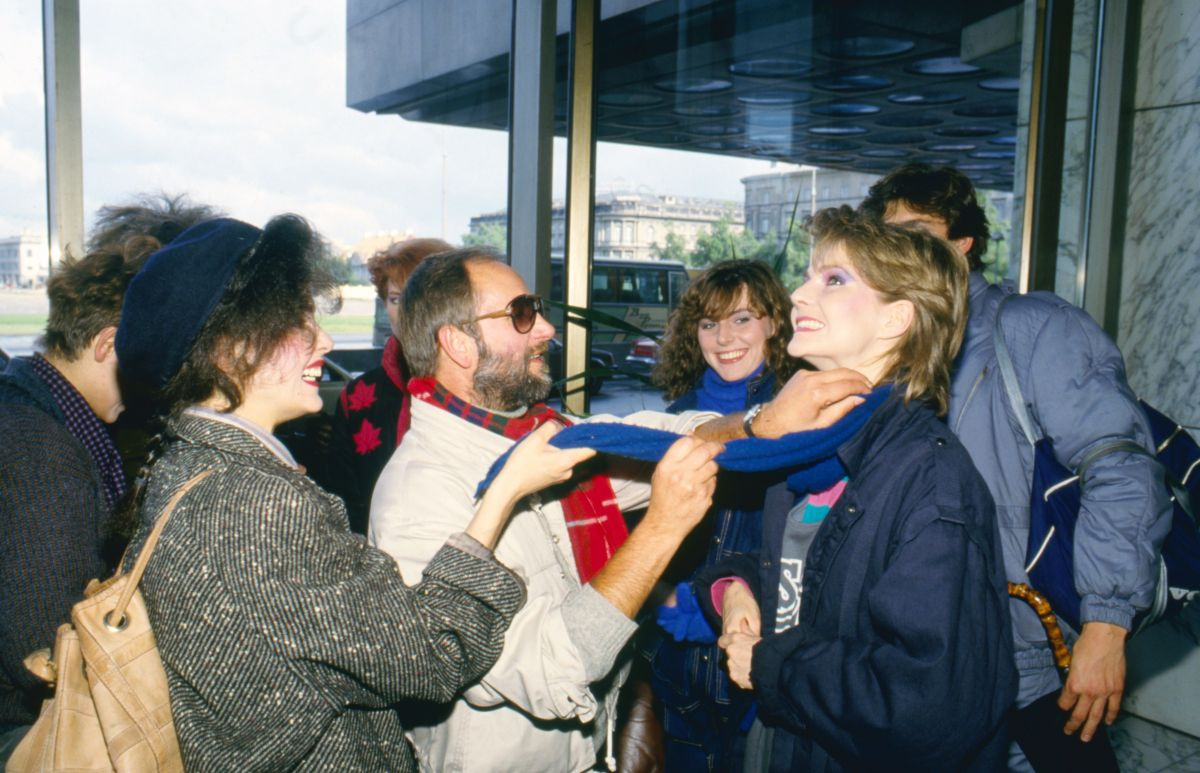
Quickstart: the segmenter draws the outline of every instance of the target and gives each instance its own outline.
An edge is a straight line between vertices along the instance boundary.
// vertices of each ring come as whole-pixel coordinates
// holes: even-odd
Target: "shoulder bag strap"
[[[1022,430],[1031,446],[1035,445],[1041,434],[1036,429],[1023,398],[1004,336],[1001,321],[1004,307],[1014,296],[1010,294],[1005,296],[998,304],[993,329],[993,342],[998,365],[1009,404]]]
[[[168,503],[152,529],[133,567],[128,576],[128,580],[111,613],[115,620],[122,618],[131,599],[138,586],[159,538],[171,514],[183,497],[193,488],[211,474],[214,470],[206,470],[187,481]]]
[[[1032,446],[1041,438],[1042,434],[1030,415],[1020,390],[1016,375],[1002,330],[1001,314],[1006,303],[1015,296],[1007,295],[1000,301],[997,310],[993,332],[993,340],[999,368],[1009,403],[1027,439]],[[1124,439],[1101,444],[1084,457],[1075,470],[1076,475],[1081,481],[1088,468],[1097,460],[1111,453],[1125,452],[1150,456],[1149,452],[1135,441]]]

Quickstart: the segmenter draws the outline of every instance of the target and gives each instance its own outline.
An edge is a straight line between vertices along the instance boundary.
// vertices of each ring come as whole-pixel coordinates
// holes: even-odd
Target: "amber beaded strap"
[[[1008,592],[1010,596],[1020,599],[1030,605],[1034,610],[1047,633],[1049,643],[1053,652],[1056,665],[1064,677],[1070,668],[1071,654],[1066,644],[1056,617],[1050,604],[1046,597],[1028,584],[1008,582]]]

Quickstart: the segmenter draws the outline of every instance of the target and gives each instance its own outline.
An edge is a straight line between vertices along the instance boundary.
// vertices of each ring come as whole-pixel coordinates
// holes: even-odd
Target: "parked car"
[[[594,396],[600,393],[604,383],[610,375],[616,372],[615,359],[611,353],[602,349],[591,347],[588,370],[594,372],[586,378],[586,388],[589,396]],[[546,358],[551,377],[555,383],[555,391],[561,397],[562,388],[560,382],[564,377],[564,362],[563,345],[557,337],[550,340]]]
[[[657,341],[648,337],[641,337],[636,340],[624,360],[623,369],[630,372],[648,376],[658,361],[659,345]]]

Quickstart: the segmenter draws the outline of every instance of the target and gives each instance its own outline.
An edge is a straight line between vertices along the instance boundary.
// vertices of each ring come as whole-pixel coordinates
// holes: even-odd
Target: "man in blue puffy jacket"
[[[1104,454],[1087,466],[1082,484],[1082,504],[1075,536],[1075,585],[1081,597],[1081,629],[1072,646],[1072,666],[1064,685],[1056,672],[1044,629],[1030,606],[1014,598],[1010,603],[1020,687],[1012,729],[1014,739],[1035,770],[1091,769],[1117,771],[1116,762],[1104,728],[1117,718],[1124,687],[1126,640],[1135,615],[1149,606],[1156,585],[1159,550],[1170,525],[1170,506],[1164,491],[1162,470],[1152,455],[1121,451]],[[943,238],[967,256],[971,266],[969,322],[952,381],[948,421],[966,447],[993,494],[1009,582],[1029,582],[1024,569],[1034,453],[1011,412],[992,344],[998,304],[1013,288],[989,284],[982,273],[989,224],[968,177],[951,168],[908,163],[872,185],[861,209],[888,222],[916,226]],[[1126,380],[1123,359],[1115,344],[1086,313],[1048,292],[1022,295],[1006,303],[1001,323],[1022,393],[1035,420],[1052,442],[1060,462],[1073,470],[1094,451],[1120,440],[1131,440],[1152,451],[1150,429]],[[1011,764],[1024,767],[1018,754]]]

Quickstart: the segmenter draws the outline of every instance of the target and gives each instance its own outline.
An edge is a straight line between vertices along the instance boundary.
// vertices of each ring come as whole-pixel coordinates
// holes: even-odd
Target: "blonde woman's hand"
[[[718,644],[726,654],[727,666],[732,681],[738,686],[746,690],[753,690],[751,675],[753,649],[761,641],[761,637],[746,630],[723,634],[718,640]]]
[[[745,633],[761,636],[761,615],[758,602],[750,591],[740,582],[730,582],[726,588],[721,602],[722,610],[722,634]]]

